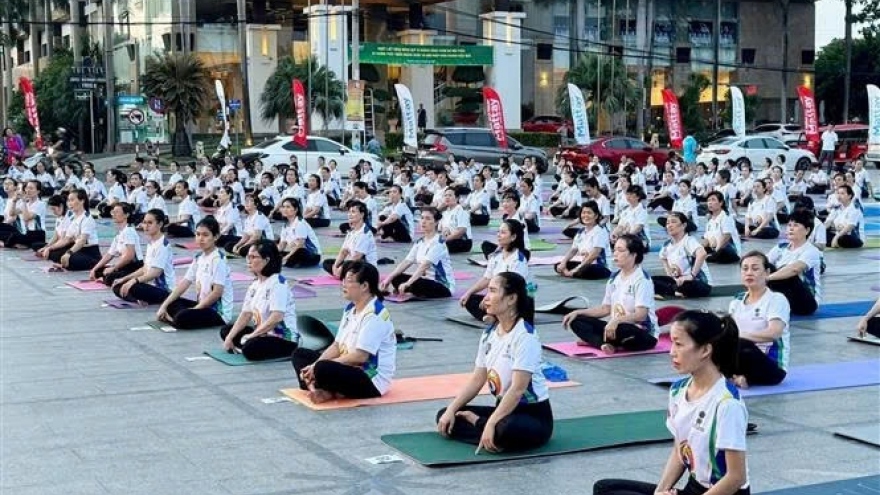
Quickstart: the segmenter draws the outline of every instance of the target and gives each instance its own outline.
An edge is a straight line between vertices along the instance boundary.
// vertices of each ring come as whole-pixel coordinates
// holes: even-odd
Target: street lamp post
[[[246,4],[245,0],[237,0],[237,22],[239,38],[239,49],[242,83],[242,105],[241,109],[242,115],[242,129],[244,136],[244,141],[247,146],[251,145],[253,141],[251,126],[251,108],[249,90],[249,76],[247,54],[247,21]]]

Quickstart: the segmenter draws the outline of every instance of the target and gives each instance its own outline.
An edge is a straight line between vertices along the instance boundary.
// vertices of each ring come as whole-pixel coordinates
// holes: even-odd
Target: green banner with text
[[[360,52],[360,63],[398,65],[431,65],[454,66],[471,66],[494,65],[493,47],[478,45],[422,45],[371,43],[361,43]]]

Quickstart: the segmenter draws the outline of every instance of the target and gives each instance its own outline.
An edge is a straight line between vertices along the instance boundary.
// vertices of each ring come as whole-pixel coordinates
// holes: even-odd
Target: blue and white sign
[[[585,101],[581,89],[572,83],[568,83],[567,86],[571,109],[573,128],[574,126],[574,138],[577,144],[587,144],[590,142],[589,127]]]
[[[229,102],[229,109],[233,111],[237,111],[241,109],[242,105],[242,103],[240,99],[230,99]]]
[[[867,84],[868,102],[868,114],[869,120],[868,139],[867,141],[869,145],[874,144],[880,144],[880,89],[878,86],[871,84]]]

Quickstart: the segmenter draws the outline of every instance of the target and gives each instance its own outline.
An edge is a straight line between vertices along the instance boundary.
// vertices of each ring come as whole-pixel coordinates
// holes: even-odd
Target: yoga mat
[[[138,303],[126,301],[121,299],[117,299],[113,300],[104,300],[103,303],[107,306],[116,309],[136,309],[141,307]]]
[[[145,323],[145,325],[157,330],[159,330],[163,332],[168,333],[176,332],[178,329],[172,325],[170,323],[156,320],[152,320],[154,321],[149,321]]]
[[[408,293],[404,294],[392,294],[384,297],[384,300],[393,303],[404,303],[414,301],[448,300],[450,299],[459,300],[464,294],[466,289],[459,289],[454,291],[449,298],[420,298]]]
[[[200,249],[198,245],[195,241],[191,241],[187,242],[180,242],[173,244],[176,246],[183,249],[188,250],[196,250]]]
[[[484,329],[487,325],[480,321],[476,320],[468,314],[463,316],[447,316],[446,320],[454,323],[479,329]]]
[[[230,272],[230,280],[233,282],[253,282],[255,277],[251,274],[240,272]]]
[[[880,231],[880,223],[865,223],[864,227],[866,232],[873,232]]]
[[[712,286],[711,297],[732,297],[746,290],[741,284],[732,284],[730,285],[718,285]]]
[[[20,258],[22,261],[29,262],[45,261],[45,258],[40,257],[33,253],[29,253],[27,254],[23,254]]]
[[[80,281],[74,281],[66,282],[66,285],[70,286],[77,289],[81,291],[95,291],[106,290],[110,288],[100,282],[87,280],[82,280]]]
[[[869,238],[864,241],[863,248],[880,248],[880,238],[876,237],[872,237],[870,238]]]
[[[868,312],[875,302],[868,299],[868,301],[856,301],[840,303],[836,303],[820,304],[818,309],[814,314],[805,316],[791,315],[791,320],[812,320],[847,317],[861,316]]]
[[[322,246],[322,252],[323,256],[328,257],[334,257],[339,254],[341,250],[341,246]]]
[[[551,251],[556,249],[557,245],[540,239],[532,240],[531,239],[529,251],[532,252]]]
[[[528,265],[533,266],[554,266],[559,263],[563,261],[564,256],[543,257],[536,257],[534,256],[530,258]]]
[[[253,361],[247,359],[241,354],[235,353],[231,354],[223,349],[215,350],[205,351],[204,354],[224,364],[231,366],[235,366],[254,365],[287,361],[291,359],[288,357],[278,358],[269,360]]]
[[[880,384],[880,361],[874,360],[860,361],[799,366],[790,368],[785,379],[781,384],[774,386],[755,386],[739,391],[743,397],[756,397],[825,390],[875,385]],[[649,382],[658,385],[667,386],[681,377],[672,376],[660,379],[650,379]]]
[[[646,355],[668,353],[671,348],[671,342],[666,334],[660,336],[657,344],[654,349],[636,352],[626,352],[620,351],[610,354],[606,353],[600,349],[588,346],[580,345],[576,342],[560,342],[544,344],[544,348],[554,351],[569,357],[575,357],[587,359],[599,359]]]
[[[172,265],[175,266],[180,266],[192,264],[194,260],[192,257],[177,257],[179,258],[174,258],[172,261]]]
[[[833,430],[834,435],[840,437],[866,444],[876,447],[880,447],[880,424],[872,424],[838,427]]]
[[[479,266],[484,268],[488,266],[488,260],[469,257],[468,259],[467,257],[467,262],[472,265]]]
[[[341,281],[338,279],[330,275],[318,275],[318,276],[302,278],[297,279],[298,283],[314,286],[337,286],[341,285]]]
[[[453,271],[453,279],[456,281],[461,281],[472,280],[477,277],[474,273],[462,271]],[[389,274],[380,274],[380,280],[383,280],[389,276]]]
[[[880,346],[880,339],[869,334],[864,337],[852,336],[847,336],[848,340],[861,343],[869,344],[877,346]]]
[[[880,489],[880,475],[874,475],[858,478],[842,480],[818,484],[795,487],[777,490],[769,492],[764,492],[760,495],[876,495]]]
[[[589,300],[582,296],[571,296],[561,300],[535,307],[535,313],[545,313],[566,314],[571,311],[577,309],[584,309],[589,307]]]
[[[298,285],[292,285],[292,292],[295,298],[298,299],[310,298],[317,297],[317,293],[311,289]]]
[[[343,308],[330,308],[328,309],[317,309],[298,311],[299,316],[300,315],[310,316],[325,323],[330,322],[338,322],[341,320],[343,312]]]
[[[666,442],[673,438],[665,426],[666,410],[659,410],[555,420],[553,435],[547,444],[536,449],[521,452],[483,453],[475,456],[475,446],[451,440],[441,436],[436,431],[385,435],[381,437],[383,442],[421,464],[429,467],[496,462],[517,459],[533,458],[631,445]]]
[[[307,392],[298,388],[282,389],[281,393],[301,404],[315,411],[347,409],[358,407],[423,401],[439,399],[452,399],[467,384],[471,377],[471,373],[461,373],[463,374],[434,375],[418,377],[394,379],[388,392],[383,397],[367,399],[344,399],[334,400],[319,404],[312,403],[308,398]],[[559,388],[579,386],[580,383],[571,381],[559,382],[551,382],[547,381],[548,388]],[[489,394],[488,386],[484,386],[479,395]]]

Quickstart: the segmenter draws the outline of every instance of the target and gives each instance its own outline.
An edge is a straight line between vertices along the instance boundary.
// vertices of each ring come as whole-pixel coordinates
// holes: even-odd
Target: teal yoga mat
[[[475,455],[475,446],[446,439],[434,431],[385,435],[380,438],[384,443],[406,455],[421,464],[430,467],[485,463],[549,456],[630,445],[664,442],[673,439],[665,426],[666,410],[659,410],[555,420],[553,436],[547,444],[536,449],[522,452],[482,453]]]
[[[232,354],[229,353],[223,349],[214,349],[216,350],[205,351],[204,354],[220,362],[230,366],[254,365],[277,362],[290,361],[289,357],[273,359],[273,360],[252,361],[247,359],[241,354],[236,353]]]
[[[875,423],[873,424],[858,425],[841,427],[833,429],[834,435],[843,438],[880,448],[880,424]]]
[[[790,316],[792,320],[812,320],[848,317],[862,316],[870,310],[874,303],[871,299],[863,301],[858,301],[838,303],[832,303],[820,304],[818,309],[814,314],[805,316],[794,315]]]
[[[789,488],[767,492],[762,492],[762,495],[876,495],[880,490],[880,475],[876,475],[859,478],[848,479],[831,482]]]

